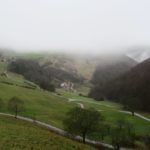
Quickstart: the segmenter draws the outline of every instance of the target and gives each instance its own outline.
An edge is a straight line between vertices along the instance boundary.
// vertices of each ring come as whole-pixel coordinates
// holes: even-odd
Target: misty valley
[[[143,57],[141,51],[138,56],[138,61],[132,50],[130,56],[127,53],[107,55],[81,55],[65,53],[44,53],[40,52],[34,53],[22,53],[11,51],[1,49],[0,54],[0,120],[1,118],[0,128],[1,140],[0,145],[5,148],[5,147],[17,149],[37,149],[41,147],[41,149],[48,149],[54,142],[54,137],[57,142],[54,146],[59,147],[61,141],[68,144],[64,145],[61,149],[119,149],[123,148],[130,149],[149,149],[150,135],[150,98],[149,94],[150,76],[149,72],[150,64],[150,59],[146,58],[141,61],[139,57]],[[34,140],[38,142],[38,144],[34,144]],[[86,147],[81,143],[87,143]],[[39,132],[37,137],[35,132]],[[18,131],[21,136],[17,135]],[[5,139],[10,142],[8,144]],[[25,146],[28,141],[28,146]],[[12,130],[9,132],[6,130]],[[78,134],[79,138],[76,137]],[[74,141],[69,141],[71,139]]]
[[[150,16],[150,0],[0,0],[0,150],[150,150]]]

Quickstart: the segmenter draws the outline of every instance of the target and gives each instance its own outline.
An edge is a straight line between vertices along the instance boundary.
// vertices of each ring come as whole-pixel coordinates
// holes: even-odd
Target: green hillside
[[[94,150],[94,148],[71,140],[48,131],[45,129],[37,126],[33,124],[18,120],[8,117],[0,116],[0,149],[3,150],[59,150]]]
[[[106,122],[111,126],[113,126],[118,119],[123,118],[127,119],[127,120],[133,124],[137,135],[141,136],[145,135],[149,131],[149,127],[150,123],[142,119],[137,117],[132,117],[131,115],[118,112],[122,109],[121,105],[119,105],[115,103],[107,101],[103,101],[97,102],[92,99],[85,97],[79,96],[78,93],[72,93],[65,91],[61,89],[58,89],[57,92],[59,95],[45,91],[42,90],[38,88],[32,89],[17,85],[13,85],[4,83],[0,83],[0,94],[1,98],[4,102],[4,106],[1,111],[4,112],[10,113],[7,108],[7,104],[8,100],[14,96],[16,96],[23,100],[25,104],[25,111],[20,114],[20,115],[32,118],[36,118],[36,119],[53,125],[60,128],[64,128],[62,122],[65,117],[67,112],[74,107],[79,106],[78,102],[79,103],[83,104],[85,108],[93,107],[94,108],[101,112],[101,113],[104,117]],[[97,134],[89,138],[100,140],[101,133],[97,133]],[[111,143],[111,140],[109,136],[104,139],[104,142],[109,143]],[[18,80],[23,81],[23,78],[19,78],[16,76],[13,81],[14,82]],[[69,102],[69,101],[68,99],[72,99],[75,101]],[[27,84],[23,82],[22,82],[22,84]],[[147,116],[149,116],[148,113]]]
[[[89,56],[85,56],[73,54],[59,53],[27,53],[25,54],[21,54],[17,56],[20,58],[29,59],[33,60],[37,60],[41,64],[45,64],[50,67],[55,67],[59,69],[62,69],[68,72],[70,72],[74,74],[79,74],[77,75],[81,76],[87,80],[90,80],[94,71],[95,71],[96,66],[98,65],[101,60],[99,57]]]
[[[112,127],[115,125],[117,120],[124,118],[134,125],[135,132],[138,137],[142,137],[148,133],[150,129],[150,122],[149,122],[138,117],[132,117],[130,114],[122,113],[122,106],[116,103],[107,100],[101,101],[94,101],[93,99],[85,97],[80,95],[82,90],[84,94],[88,91],[88,87],[83,86],[79,87],[78,92],[69,92],[62,89],[57,89],[55,94],[41,89],[35,84],[24,79],[24,77],[20,75],[8,72],[7,69],[7,62],[2,62],[2,67],[0,78],[0,98],[3,100],[4,104],[0,111],[3,112],[9,113],[7,105],[9,100],[14,96],[16,96],[23,100],[25,105],[25,111],[19,114],[19,115],[37,119],[46,123],[48,123],[59,128],[64,128],[62,123],[65,117],[67,112],[74,107],[77,106],[81,107],[81,104],[84,108],[88,108],[92,107],[99,111],[104,117],[106,123]],[[97,133],[88,137],[95,140],[101,141],[101,133]],[[106,143],[111,143],[111,139],[110,136],[106,136],[102,141]],[[150,117],[150,113],[144,114],[147,117]],[[143,141],[137,139],[137,142],[141,142],[143,145]]]
[[[34,117],[39,120],[50,123],[58,127],[62,127],[62,120],[64,117],[66,112],[75,106],[75,104],[68,103],[68,101],[64,98],[62,98],[46,91],[45,91],[38,89],[32,89],[26,88],[19,86],[2,83],[0,83],[0,93],[1,99],[3,99],[5,105],[4,106],[2,111],[7,112],[8,112],[7,108],[7,104],[8,100],[14,96],[16,96],[23,100],[25,104],[25,113],[24,111],[21,115],[27,116],[30,117]]]
[[[147,60],[143,62],[138,64],[123,74],[114,79],[107,82],[102,86],[101,85],[99,82],[97,86],[91,92],[91,96],[98,100],[101,96],[102,96],[109,99],[110,100],[123,104],[125,109],[130,110],[130,109],[138,111],[149,112],[150,114],[150,93],[149,95],[150,87],[150,59],[147,59]],[[97,82],[99,81],[97,80],[96,80]]]

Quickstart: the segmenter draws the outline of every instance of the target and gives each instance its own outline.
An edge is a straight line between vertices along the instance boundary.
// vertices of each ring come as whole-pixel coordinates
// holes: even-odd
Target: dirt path
[[[150,122],[150,119],[144,116],[137,113],[134,113],[134,115],[146,121]],[[131,114],[132,116],[132,113],[128,111],[117,111],[122,113]]]
[[[107,107],[114,108],[114,106],[102,104],[94,102],[86,101],[86,103],[90,103],[99,105]],[[84,100],[80,100],[69,98],[68,101],[71,102],[77,101],[80,102],[84,102]]]
[[[142,118],[140,118],[146,121],[150,122],[150,119],[142,115],[137,113],[134,113],[136,117]],[[78,102],[79,101],[79,102],[82,102],[84,100],[68,99],[69,102]],[[120,113],[131,114],[132,115],[132,113],[128,111],[122,111],[120,110],[120,111],[119,110],[116,110],[117,112],[120,112]],[[85,108],[84,105],[82,103],[77,103],[83,109]],[[107,107],[111,107],[110,105],[99,104],[99,105],[102,105]],[[87,102],[87,103],[94,103],[94,104],[98,104],[94,102]],[[98,111],[104,111],[104,110],[98,110]],[[113,107],[113,106],[112,106]]]
[[[81,103],[76,103],[83,109],[84,109],[84,105]]]
[[[68,138],[70,138],[77,141],[82,142],[82,137],[80,136],[74,136],[74,137],[70,135],[70,134],[63,130],[55,127],[51,125],[40,121],[34,120],[33,119],[21,116],[17,116],[17,119],[33,123],[37,125],[45,128],[62,136],[64,136]],[[100,147],[104,148],[113,149],[113,146],[112,145],[101,142],[88,139],[84,140],[87,142],[85,143],[93,146]],[[0,113],[0,115],[6,116],[9,117],[15,117],[15,116],[10,114],[4,113]],[[120,148],[120,150],[132,150],[130,149],[124,148]]]
[[[29,122],[33,123],[37,125],[45,128],[62,136],[64,136],[68,138],[70,138],[74,140],[82,142],[82,137],[80,136],[74,136],[74,137],[69,134],[65,131],[61,129],[55,127],[51,125],[40,121],[34,120],[30,118],[19,116],[17,116],[17,119],[23,120]],[[100,146],[106,148],[113,149],[113,146],[109,144],[107,144],[97,141],[87,139],[85,140],[87,144],[95,146]],[[0,113],[0,115],[6,116],[9,117],[13,117],[15,116],[10,114],[4,113]],[[122,150],[124,150],[123,148]]]

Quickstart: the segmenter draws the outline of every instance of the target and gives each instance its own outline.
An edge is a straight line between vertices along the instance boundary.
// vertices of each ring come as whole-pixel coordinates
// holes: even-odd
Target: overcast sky
[[[87,51],[98,52],[106,52],[118,50],[132,46],[149,46],[150,42],[150,0],[0,0],[0,47],[10,48],[20,50],[66,50],[83,52]]]

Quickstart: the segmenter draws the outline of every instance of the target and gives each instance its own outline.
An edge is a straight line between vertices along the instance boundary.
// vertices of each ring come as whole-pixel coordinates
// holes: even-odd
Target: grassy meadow
[[[125,114],[117,111],[122,110],[122,106],[116,103],[108,101],[109,100],[101,101],[94,101],[93,99],[81,96],[79,96],[79,92],[72,93],[61,89],[57,89],[57,93],[52,93],[45,91],[41,89],[36,85],[31,82],[25,80],[22,76],[7,72],[8,76],[9,77],[0,77],[0,98],[4,101],[4,105],[0,111],[3,112],[10,113],[12,113],[8,111],[7,106],[8,100],[14,96],[16,96],[23,100],[25,104],[25,111],[19,114],[26,117],[35,118],[38,120],[42,121],[63,129],[63,125],[62,122],[65,117],[67,112],[74,107],[79,106],[78,102],[79,103],[82,103],[86,109],[87,108],[92,107],[99,111],[104,117],[106,122],[111,126],[115,124],[118,119],[124,118],[133,124],[135,131],[137,135],[144,135],[150,132],[150,122],[144,120],[135,116],[136,117],[134,117],[129,114]],[[100,138],[100,132],[95,135],[90,137],[90,138],[98,140],[102,140]],[[104,138],[104,142],[108,143],[112,143],[109,136]],[[146,113],[140,112],[141,114],[147,116],[145,117],[150,117],[150,114]],[[87,89],[82,88],[85,90],[85,94]],[[74,100],[69,102],[69,99]]]
[[[98,102],[86,97],[79,96],[78,93],[73,93],[65,91],[66,90],[58,89],[57,92],[62,95],[60,96],[56,94],[45,91],[44,91],[38,87],[34,89],[29,89],[31,88],[26,87],[28,83],[22,78],[16,76],[16,78],[12,77],[12,75],[11,74],[8,78],[2,77],[0,77],[0,95],[4,102],[4,106],[2,111],[7,112],[8,112],[7,107],[7,103],[10,98],[14,96],[16,96],[23,100],[25,103],[25,110],[21,115],[29,117],[34,117],[39,120],[49,123],[57,127],[63,128],[62,121],[65,116],[66,112],[67,112],[72,108],[76,106],[78,106],[77,103],[81,103],[83,104],[85,108],[92,107],[96,109],[102,113],[106,119],[106,120],[112,124],[118,119],[121,118],[126,118],[130,120],[135,126],[137,133],[141,133],[143,134],[147,132],[147,128],[149,127],[150,123],[137,117],[133,117],[128,114],[121,113],[117,111],[122,109],[121,105],[108,101],[102,101]],[[10,84],[5,83],[1,83],[1,81],[6,81],[12,83],[12,85]],[[70,98],[77,101],[75,101],[69,102],[68,99]]]
[[[82,97],[77,94],[68,92],[64,91],[66,90],[59,89],[58,92],[59,93],[65,97],[71,98],[72,100],[76,100],[69,103],[73,103],[77,105],[77,103],[81,103],[83,104],[85,108],[90,108],[90,107],[94,108],[100,112],[104,117],[106,122],[113,126],[118,119],[123,119],[123,118],[127,120],[132,123],[134,127],[137,134],[139,135],[143,135],[150,131],[150,122],[144,120],[135,116],[133,117],[132,115],[119,112],[121,109],[122,111],[122,106],[119,104],[112,102],[105,100],[107,101],[94,101],[93,99],[85,97]],[[149,117],[149,114],[145,115],[148,117]]]
[[[94,150],[94,148],[87,145],[82,144],[78,142],[73,141],[64,137],[58,135],[47,130],[37,126],[31,123],[25,122],[20,120],[16,120],[15,118],[0,116],[0,149],[3,150],[49,150]]]

